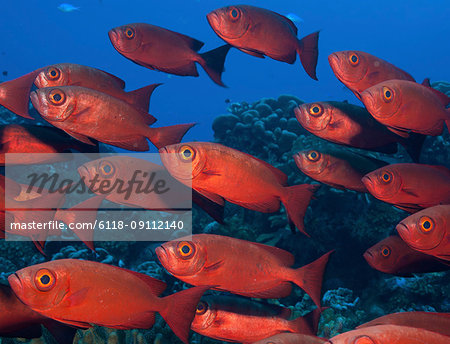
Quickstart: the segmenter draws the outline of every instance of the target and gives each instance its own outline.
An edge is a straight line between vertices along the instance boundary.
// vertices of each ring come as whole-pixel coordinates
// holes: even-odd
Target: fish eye
[[[47,70],[46,75],[48,79],[52,80],[56,80],[60,78],[61,73],[59,69],[54,67],[49,67]]]
[[[208,309],[208,306],[206,302],[200,301],[197,306],[196,310],[196,314],[198,315],[202,315],[205,314]]]
[[[182,159],[188,161],[188,160],[192,160],[194,158],[195,154],[194,150],[189,146],[184,146],[182,147],[181,147],[180,151]]]
[[[387,258],[390,255],[391,251],[389,247],[387,246],[383,246],[381,249],[381,254],[382,256]]]
[[[185,241],[181,241],[183,242],[178,243],[177,248],[177,252],[179,256],[183,259],[188,259],[192,257],[195,253],[195,247],[192,243]]]
[[[34,281],[36,286],[38,290],[43,291],[47,291],[51,290],[54,286],[56,282],[56,278],[55,276],[50,270],[46,269],[39,269],[36,274]]]
[[[419,227],[422,232],[427,233],[431,232],[434,228],[435,226],[434,222],[430,217],[426,216],[422,216],[419,220]]]
[[[135,33],[134,29],[130,27],[126,27],[124,31],[125,36],[129,39],[130,39],[134,38],[135,34]]]
[[[369,337],[364,335],[354,339],[356,340],[352,343],[355,344],[375,344],[375,342]]]
[[[319,160],[321,157],[321,156],[320,152],[313,150],[311,151],[307,154],[308,161],[309,160],[315,162]]]
[[[319,104],[312,104],[309,109],[310,116],[311,115],[317,117],[322,115],[323,113],[323,107]]]
[[[393,96],[393,91],[391,89],[387,87],[383,87],[382,89],[384,101],[388,103],[389,102],[392,100]]]
[[[355,53],[351,53],[349,57],[349,61],[351,65],[355,66],[359,64],[359,58],[357,54]]]
[[[384,183],[388,183],[391,182],[392,178],[392,174],[388,171],[384,171],[381,175],[381,178]]]
[[[239,18],[241,13],[239,12],[241,11],[234,7],[232,7],[229,11],[229,15],[231,19],[231,20],[235,21]]]
[[[59,89],[52,89],[48,95],[48,98],[51,103],[55,105],[62,105],[65,101],[66,98],[64,92]]]
[[[107,161],[105,161],[100,164],[100,171],[103,176],[108,177],[112,175],[114,173],[115,169],[113,165],[109,162]]]

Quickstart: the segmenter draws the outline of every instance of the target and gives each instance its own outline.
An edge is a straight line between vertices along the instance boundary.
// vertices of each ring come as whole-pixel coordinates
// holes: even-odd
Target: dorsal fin
[[[279,248],[259,243],[253,242],[252,243],[252,244],[266,251],[272,255],[276,256],[286,267],[291,267],[294,263],[295,259],[294,255],[289,252],[286,251]]]
[[[159,280],[147,275],[141,273],[126,269],[118,267],[117,268],[127,272],[137,277],[141,280],[148,285],[152,292],[157,296],[161,295],[163,293],[167,286],[165,282]]]
[[[445,108],[450,102],[450,97],[445,94],[446,93],[441,92],[434,88],[430,85],[429,79],[426,79],[425,79],[422,84],[423,85],[431,90],[439,99]],[[427,80],[428,80],[428,85],[426,84]]]
[[[252,159],[255,159],[266,167],[271,170],[271,171],[275,176],[279,183],[283,186],[285,186],[287,183],[287,178],[286,174],[277,168],[266,162],[247,153],[242,152],[240,153],[244,154]]]
[[[288,23],[291,27],[293,30],[296,36],[298,32],[298,29],[292,20],[287,17],[275,12],[274,13],[284,20],[288,22]]]
[[[183,34],[176,32],[172,32],[180,38],[184,40],[189,46],[190,48],[196,52],[200,50],[203,47],[204,43],[198,40]]]
[[[125,81],[114,75],[105,71],[101,70],[101,72],[102,72],[109,76],[116,81],[121,88],[122,89],[126,88],[125,87]]]

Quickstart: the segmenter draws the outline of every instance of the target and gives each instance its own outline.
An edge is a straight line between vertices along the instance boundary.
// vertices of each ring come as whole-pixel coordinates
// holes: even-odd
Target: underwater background
[[[296,168],[292,155],[300,150],[333,146],[305,131],[296,120],[292,109],[304,102],[324,100],[344,100],[361,105],[357,98],[336,79],[326,59],[331,52],[351,49],[365,51],[388,61],[411,74],[418,82],[429,77],[433,87],[450,96],[450,71],[448,67],[450,52],[450,4],[447,0],[421,1],[246,1],[246,4],[264,7],[285,15],[292,13],[298,16],[299,38],[320,29],[317,81],[310,79],[302,69],[299,61],[292,65],[268,59],[258,59],[233,49],[227,56],[223,78],[227,88],[216,86],[200,67],[198,78],[180,77],[146,69],[130,62],[115,51],[108,38],[107,31],[114,27],[135,22],[151,23],[183,33],[205,42],[205,51],[224,44],[209,27],[205,15],[213,9],[228,5],[229,1],[152,1],[82,0],[70,2],[77,9],[67,12],[58,9],[61,1],[27,1],[3,2],[0,29],[3,44],[0,50],[0,82],[13,79],[43,66],[63,62],[77,63],[105,70],[126,80],[127,91],[152,83],[165,83],[153,93],[149,112],[158,117],[158,126],[194,122],[199,124],[186,134],[183,141],[214,141],[253,155],[268,162],[288,175],[289,185],[314,182]],[[276,246],[295,254],[295,266],[305,265],[331,249],[335,251],[328,264],[322,287],[322,305],[329,308],[322,313],[318,335],[328,337],[350,330],[364,322],[385,314],[401,311],[450,312],[450,272],[418,274],[411,277],[397,277],[376,271],[367,264],[362,255],[366,249],[395,232],[395,225],[408,214],[367,195],[338,190],[323,184],[312,200],[305,217],[305,225],[311,238],[289,231],[284,210],[273,214],[259,213],[228,203],[225,208],[225,225],[221,225],[194,208],[193,233],[214,233]],[[8,275],[21,268],[51,259],[82,258],[120,266],[150,275],[166,282],[171,293],[183,289],[187,285],[167,273],[159,263],[154,251],[160,242],[98,242],[97,253],[92,253],[81,243],[48,242],[46,246],[47,257],[43,257],[31,243],[0,242],[0,281],[5,281]],[[153,343],[181,343],[159,316],[156,325],[150,330],[119,331],[96,327],[86,331],[79,331],[74,343],[98,344]],[[420,162],[450,167],[450,136],[445,128],[443,136],[427,137]],[[310,298],[295,286],[290,297],[270,301],[293,309],[295,315],[304,315],[315,307]],[[395,155],[371,154],[392,163],[411,161],[402,147]],[[0,122],[4,124],[28,122],[0,107]],[[191,343],[214,343],[218,342],[193,333]],[[49,343],[54,340],[45,332],[43,339],[31,339],[32,343]],[[0,343],[18,343],[17,339],[1,338]],[[264,123],[264,131],[254,125],[258,120]]]

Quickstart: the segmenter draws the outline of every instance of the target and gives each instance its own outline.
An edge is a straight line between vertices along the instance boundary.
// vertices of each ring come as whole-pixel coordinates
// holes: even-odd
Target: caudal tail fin
[[[289,221],[293,222],[298,229],[303,233],[308,236],[310,235],[304,230],[304,217],[306,210],[315,191],[319,188],[318,184],[313,185],[309,184],[302,184],[300,185],[290,186],[285,188],[285,195],[281,199],[286,208],[287,213]]]
[[[304,69],[311,78],[318,81],[316,74],[316,69],[318,58],[318,44],[319,32],[317,31],[299,40],[299,47],[297,51],[299,55],[302,65]]]
[[[414,133],[410,133],[408,138],[403,139],[405,140],[400,141],[400,143],[406,150],[408,154],[415,163],[418,163],[420,159],[421,151],[425,140],[427,136],[422,134]]]
[[[133,91],[127,92],[127,102],[137,108],[146,112],[150,111],[149,110],[149,105],[152,93],[159,86],[163,83],[156,83],[137,89]],[[149,123],[149,125],[151,124],[153,123]]]
[[[315,336],[317,332],[321,313],[322,310],[319,308],[317,308],[302,317],[299,317],[290,321],[289,322],[289,326],[292,333],[298,333]]]
[[[227,54],[231,47],[231,45],[226,44],[210,51],[200,54],[201,58],[199,62],[210,77],[215,83],[221,86],[225,86],[222,80],[221,81],[221,76],[224,70],[224,65]]]
[[[16,114],[25,118],[35,119],[29,115],[29,105],[30,91],[33,84],[40,70],[37,70],[12,80],[4,82],[0,84],[0,104]]]
[[[325,269],[330,255],[334,251],[330,251],[319,258],[313,262],[300,268],[293,270],[293,275],[291,281],[297,285],[305,291],[311,298],[320,310],[320,301],[322,282]]]
[[[163,298],[164,304],[164,308],[159,312],[160,314],[180,340],[187,344],[191,324],[194,318],[196,309],[201,297],[206,290],[211,288],[208,286],[199,286],[178,292]]]
[[[93,251],[95,250],[93,241],[98,209],[105,196],[101,195],[97,195],[80,203],[69,209],[65,210],[58,209],[55,214],[54,218],[55,220],[64,222],[69,228],[87,247]],[[78,225],[82,224],[82,228],[78,227]]]
[[[168,145],[180,143],[181,140],[188,130],[193,127],[196,123],[191,123],[189,124],[182,124],[170,126],[155,128],[148,127],[148,131],[147,138],[159,149],[163,147]]]

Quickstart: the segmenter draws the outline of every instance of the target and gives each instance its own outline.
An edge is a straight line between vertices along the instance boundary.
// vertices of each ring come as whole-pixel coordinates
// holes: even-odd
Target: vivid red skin
[[[326,339],[314,336],[302,334],[292,333],[282,333],[263,339],[253,343],[254,344],[311,344],[325,344]]]
[[[120,54],[138,64],[150,69],[154,69],[173,74],[185,76],[198,76],[198,74],[195,62],[203,63],[203,59],[193,48],[189,41],[193,39],[170,30],[150,24],[142,23],[134,23],[115,28],[109,31],[109,37],[114,47]],[[123,32],[127,27],[133,28],[136,34],[132,42],[126,38]]]
[[[186,344],[188,343],[189,328],[195,313],[195,308],[208,286],[191,288],[162,298],[158,297],[166,289],[166,284],[149,276],[125,269],[101,263],[71,259],[62,259],[31,266],[24,268],[9,276],[8,280],[15,293],[21,301],[37,312],[43,315],[66,324],[88,329],[94,325],[118,329],[151,328],[155,322],[155,312],[160,313],[177,336]],[[52,273],[55,281],[45,290],[38,289],[36,282],[36,275],[43,268]]]
[[[399,312],[386,315],[375,319],[371,321],[358,326],[357,329],[378,325],[393,325],[406,326],[435,332],[443,335],[450,336],[450,313],[421,312]]]
[[[134,102],[135,100],[130,93],[125,91],[125,82],[119,78],[109,73],[92,67],[70,63],[61,63],[45,67],[38,75],[33,83],[39,88],[65,86],[77,86],[94,89],[100,92],[105,93],[122,100],[135,106]],[[49,72],[56,68],[59,72],[59,76],[55,79],[49,76]],[[160,84],[155,84],[154,87],[156,87]],[[148,111],[148,109],[143,109],[144,111]]]
[[[0,165],[5,165],[5,153],[23,153],[17,156],[11,155],[8,156],[8,164],[28,164],[47,163],[57,161],[62,161],[68,159],[63,155],[58,155],[58,153],[62,153],[68,150],[73,149],[80,151],[92,150],[92,146],[88,146],[72,138],[57,128],[45,126],[23,125],[10,124],[8,125],[0,126],[1,140],[2,148],[0,152]],[[39,154],[22,154],[25,153],[45,153],[49,155]]]
[[[291,64],[295,62],[297,51],[301,49],[297,36],[297,31],[293,23],[287,18],[267,9],[246,5],[224,7],[213,11],[207,15],[208,22],[219,37],[228,43],[237,48],[261,53],[279,61],[286,62]],[[238,23],[234,26],[229,17],[228,12],[233,8],[238,9],[241,13]]]
[[[155,250],[158,258],[167,271],[179,279],[192,285],[215,285],[214,289],[227,291],[232,293],[250,297],[269,298],[279,298],[288,296],[291,291],[290,281],[304,288],[311,283],[309,279],[322,281],[323,269],[319,269],[319,273],[314,273],[313,269],[305,268],[301,278],[299,271],[290,267],[294,264],[294,256],[288,252],[278,248],[255,243],[230,237],[210,234],[198,234],[184,239],[192,244],[195,248],[195,254],[189,259],[182,259],[177,252],[177,245],[182,239],[165,243]],[[320,296],[321,283],[312,286],[317,288]]]
[[[162,162],[172,176],[181,182],[191,185],[193,189],[206,196],[205,192],[215,197],[217,203],[222,204],[226,200],[244,207],[266,213],[270,213],[278,211],[280,207],[280,201],[289,207],[289,199],[292,188],[296,188],[298,198],[304,197],[306,210],[309,200],[316,188],[315,186],[306,184],[287,187],[287,177],[284,173],[270,165],[252,156],[239,151],[216,143],[204,142],[191,142],[183,144],[169,145],[160,150]],[[191,164],[183,161],[179,152],[184,146],[189,146],[195,153]],[[301,220],[297,220],[296,227],[306,234],[303,229],[303,214]]]
[[[81,136],[84,142],[89,142],[89,138],[128,149],[139,151],[145,151],[149,149],[146,136],[159,148],[163,142],[168,129],[182,127],[181,131],[177,129],[177,134],[183,134],[193,125],[184,125],[156,128],[147,127],[155,121],[154,117],[121,100],[95,90],[76,86],[63,86],[55,88],[42,88],[31,93],[31,101],[46,121],[67,132]],[[59,105],[52,104],[48,97],[49,93],[57,89],[65,95],[65,101]],[[175,139],[165,144],[179,142],[179,135]]]
[[[396,206],[412,213],[416,212],[422,209],[441,204],[450,204],[450,170],[442,166],[434,166],[421,164],[401,163],[386,166],[367,174],[362,180],[365,185],[371,194],[378,199]],[[390,172],[393,177],[389,183],[384,183],[381,178],[385,171]]]
[[[279,333],[286,332],[302,333],[312,335],[310,326],[306,320],[302,319],[296,321],[302,324],[295,326],[293,321],[288,320],[290,312],[283,314],[281,308],[278,312],[273,305],[266,305],[253,301],[223,296],[208,296],[201,299],[208,305],[207,311],[203,314],[196,314],[191,326],[192,330],[200,334],[211,338],[230,342],[251,343]]]
[[[440,205],[428,208],[414,214],[401,221],[396,228],[399,234],[406,243],[413,249],[435,257],[450,261],[450,205]],[[431,218],[434,224],[434,228],[425,234],[419,227],[419,221],[424,216]]]
[[[294,155],[294,160],[298,168],[306,175],[313,179],[339,189],[346,189],[365,193],[369,192],[361,180],[367,172],[366,167],[371,166],[373,170],[377,169],[379,165],[361,155],[353,154],[349,152],[341,152],[345,157],[334,156],[331,154],[320,152],[320,157],[315,161],[309,160],[308,155],[311,150],[304,150]],[[349,160],[353,160],[357,164],[366,165],[359,170],[352,166]]]
[[[381,82],[367,89],[361,93],[362,100],[365,106],[375,119],[387,127],[405,132],[406,137],[409,131],[421,134],[434,136],[441,135],[445,126],[445,121],[450,121],[450,112],[439,96],[430,88],[411,81],[401,80],[391,80]],[[387,87],[392,91],[393,95],[392,99],[388,102],[385,101],[383,94],[383,87]]]
[[[432,256],[419,252],[411,248],[398,236],[389,236],[368,249],[363,255],[368,264],[373,268],[382,272],[399,276],[412,276],[412,274],[417,273],[443,271],[450,270],[450,265],[447,265],[441,262]],[[387,247],[390,253],[387,255],[383,255],[382,252]]]
[[[356,96],[360,99],[360,93],[370,87],[387,80],[397,79],[404,80],[415,81],[411,75],[386,61],[367,53],[359,51],[342,51],[333,53],[328,56],[329,63],[336,77],[346,86],[355,93]],[[351,64],[349,59],[352,54],[356,54],[359,58],[359,63],[355,66]]]
[[[328,141],[342,145],[387,153],[395,153],[397,150],[397,143],[403,140],[400,136],[394,134],[385,127],[377,122],[364,108],[351,104],[339,102],[316,102],[314,103],[305,103],[294,109],[296,117],[300,124],[307,130],[313,134]],[[318,104],[322,106],[323,110],[323,114],[318,117],[311,116],[309,110],[314,104]]]
[[[345,332],[334,337],[323,344],[355,344],[356,339],[361,337],[365,339],[364,344],[449,344],[449,337],[441,334],[417,328],[404,326],[390,325],[378,325]]]

